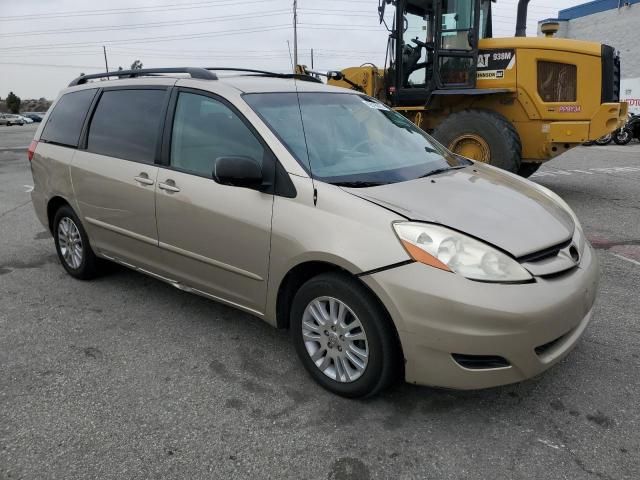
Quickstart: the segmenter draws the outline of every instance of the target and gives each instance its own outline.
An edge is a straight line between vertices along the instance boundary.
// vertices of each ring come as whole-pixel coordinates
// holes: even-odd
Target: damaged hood
[[[411,220],[428,222],[443,225],[468,234],[507,251],[516,258],[548,248],[569,240],[573,235],[575,227],[572,217],[564,208],[528,181],[494,168],[475,163],[471,166],[409,181],[367,188],[343,188],[348,192],[393,211]]]

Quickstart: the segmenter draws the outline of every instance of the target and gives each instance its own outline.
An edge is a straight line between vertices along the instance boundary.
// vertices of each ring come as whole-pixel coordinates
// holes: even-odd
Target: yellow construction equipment
[[[620,60],[613,47],[597,43],[552,37],[558,26],[550,23],[543,28],[546,37],[525,37],[527,0],[519,0],[515,38],[492,38],[491,0],[379,0],[380,21],[384,21],[385,7],[395,8],[393,24],[387,27],[390,33],[385,68],[381,69],[372,64],[327,72],[328,83],[354,89],[383,101],[409,118],[454,152],[526,176],[535,172],[542,163],[584,142],[595,140],[619,127],[627,117],[627,104],[620,101]]]

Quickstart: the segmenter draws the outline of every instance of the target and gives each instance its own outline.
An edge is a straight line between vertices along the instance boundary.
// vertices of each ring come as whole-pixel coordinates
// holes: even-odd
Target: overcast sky
[[[129,67],[134,60],[140,59],[146,67],[173,66],[235,66],[284,71],[291,66],[287,43],[292,41],[292,0],[115,0],[103,1],[71,0],[0,0],[0,98],[12,91],[22,98],[52,98],[78,74],[105,71],[102,45],[106,46],[110,70]],[[337,69],[369,62],[383,65],[387,33],[377,20],[377,0],[298,0],[299,44],[299,62],[310,66],[310,49],[314,48],[315,68],[320,69]],[[583,3],[579,0],[532,0],[529,7],[528,34],[535,35],[538,20],[556,16],[559,9]],[[494,36],[513,36],[517,0],[499,0],[493,7]]]

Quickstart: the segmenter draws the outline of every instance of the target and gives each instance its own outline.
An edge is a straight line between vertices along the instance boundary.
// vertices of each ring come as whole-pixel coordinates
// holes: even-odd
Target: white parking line
[[[640,167],[628,166],[622,167],[615,167],[593,168],[583,170],[579,169],[575,169],[561,170],[563,169],[546,170],[534,173],[531,177],[538,177],[562,175],[573,175],[573,173],[579,173],[592,175],[595,173],[617,173],[640,172]]]
[[[587,174],[592,175],[594,174],[594,172],[590,172],[585,170],[575,169],[570,169],[569,172],[575,172]]]
[[[29,193],[33,191],[34,190],[34,186],[32,185],[23,185],[23,186],[25,189],[25,193]]]
[[[557,445],[547,440],[538,438],[537,441],[551,448],[558,450],[561,448],[564,448],[564,445]]]
[[[15,147],[2,147],[1,146],[0,151],[25,151],[30,147],[26,146],[17,146]]]
[[[634,264],[640,266],[640,262],[633,259],[631,259],[622,255],[611,252],[612,255],[616,257]]]

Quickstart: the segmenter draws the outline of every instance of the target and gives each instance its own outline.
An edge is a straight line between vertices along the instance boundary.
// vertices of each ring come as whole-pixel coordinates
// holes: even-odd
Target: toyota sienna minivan
[[[105,261],[115,262],[197,294],[248,312],[279,328],[288,328],[302,364],[320,385],[348,398],[372,395],[397,380],[456,389],[475,389],[517,382],[539,374],[564,357],[574,347],[591,318],[599,273],[596,258],[574,213],[562,199],[548,189],[504,171],[452,154],[397,112],[356,91],[331,87],[301,76],[241,71],[219,77],[212,70],[175,68],[112,73],[116,80],[92,81],[107,74],[80,77],[63,90],[38,129],[28,151],[34,182],[32,198],[38,218],[52,232],[61,264],[74,278],[89,279],[98,274]]]

